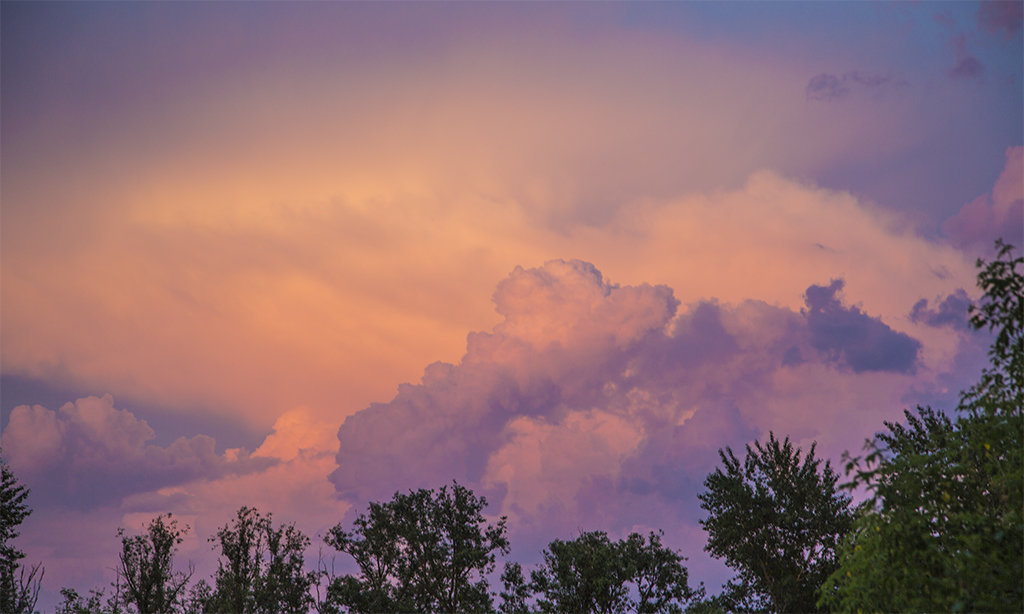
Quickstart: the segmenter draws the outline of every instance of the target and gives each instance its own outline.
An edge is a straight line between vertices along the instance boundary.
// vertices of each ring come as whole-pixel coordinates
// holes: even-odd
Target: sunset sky
[[[989,338],[966,328],[966,307],[977,295],[974,263],[1000,236],[1019,246],[1024,232],[1024,75],[1020,2],[654,3],[21,3],[2,3],[2,296],[2,451],[35,508],[17,544],[46,568],[42,606],[51,608],[62,585],[85,589],[112,581],[121,525],[134,532],[157,513],[172,512],[193,527],[178,557],[206,577],[216,565],[207,540],[242,505],[255,505],[315,537],[339,521],[398,491],[459,481],[489,498],[491,516],[508,515],[514,561],[535,562],[547,541],[599,528],[615,536],[658,528],[713,594],[730,573],[704,554],[697,495],[722,446],[740,447],[773,431],[838,462],[842,455],[916,403],[949,409],[983,366]]]

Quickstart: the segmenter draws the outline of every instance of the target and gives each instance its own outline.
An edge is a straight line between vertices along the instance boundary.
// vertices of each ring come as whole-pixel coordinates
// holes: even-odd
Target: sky
[[[301,528],[316,541],[326,530],[395,492],[459,481],[489,499],[489,517],[508,516],[515,561],[534,563],[548,541],[600,528],[615,537],[658,528],[713,594],[730,573],[704,553],[697,494],[725,445],[737,449],[774,431],[838,465],[888,420],[921,403],[949,409],[982,368],[989,339],[966,325],[966,308],[977,296],[975,259],[991,256],[995,237],[1020,246],[1024,232],[1024,72],[1021,2],[341,3],[4,2],[0,7],[0,415],[2,455],[32,495],[18,546],[47,568],[41,605],[52,608],[63,585],[85,590],[113,580],[120,526],[135,532],[157,514],[171,512],[192,527],[178,557],[207,577],[217,565],[207,539],[243,505],[253,505]]]

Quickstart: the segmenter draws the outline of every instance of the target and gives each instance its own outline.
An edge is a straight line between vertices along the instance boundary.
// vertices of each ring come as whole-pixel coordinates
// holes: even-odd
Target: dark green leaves
[[[738,571],[738,591],[759,596],[773,612],[814,612],[818,589],[835,567],[836,546],[852,525],[849,497],[838,493],[836,487],[838,477],[828,464],[814,457],[814,445],[804,458],[788,439],[780,441],[770,434],[768,443],[748,445],[746,458],[741,462],[728,447],[719,453],[723,464],[705,479],[705,491],[698,496],[709,516],[700,522],[710,535],[705,549]]]
[[[397,493],[389,503],[370,503],[368,513],[357,517],[352,531],[346,531],[340,524],[332,528],[325,540],[333,547],[352,556],[360,567],[360,575],[335,578],[328,590],[328,606],[354,612],[402,611],[407,612],[436,612],[493,611],[493,606],[485,576],[495,569],[495,552],[508,552],[508,544],[504,517],[492,526],[482,515],[487,500],[455,482],[451,488],[444,486],[438,491],[423,489],[405,494]]]
[[[928,407],[906,413],[906,424],[886,423],[887,430],[868,443],[869,455],[850,463],[851,487],[863,487],[872,495],[861,508],[855,530],[842,548],[841,566],[829,579],[822,603],[844,610],[925,611],[1024,611],[1024,458],[1024,394],[1024,332],[1022,304],[1024,277],[1017,269],[1024,259],[1012,257],[1012,248],[997,241],[997,260],[987,264],[980,260],[978,283],[985,293],[979,305],[972,308],[971,325],[997,333],[989,352],[990,364],[981,374],[980,382],[963,393],[955,420]]]
[[[604,531],[585,532],[572,541],[553,540],[543,553],[544,561],[541,567],[531,573],[530,590],[538,594],[537,607],[540,612],[590,612],[606,614],[633,612],[651,614],[661,612],[682,612],[682,605],[696,595],[688,585],[688,575],[681,556],[661,544],[661,534],[652,532],[647,537],[635,532],[619,542],[612,542]]]

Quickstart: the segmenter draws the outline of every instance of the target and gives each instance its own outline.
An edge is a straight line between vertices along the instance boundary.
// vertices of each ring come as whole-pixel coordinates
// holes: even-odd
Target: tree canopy
[[[0,612],[15,614],[34,611],[44,570],[40,564],[27,568],[20,562],[26,556],[23,551],[13,545],[13,541],[19,534],[19,528],[23,521],[32,513],[26,502],[30,490],[19,482],[4,459],[0,456]]]
[[[999,242],[997,259],[989,263],[979,260],[978,284],[985,291],[979,305],[972,308],[971,325],[996,333],[989,352],[990,364],[982,373],[979,382],[964,392],[954,419],[927,406],[905,414],[907,424],[885,423],[886,430],[868,442],[868,455],[850,461],[851,487],[863,487],[871,494],[860,510],[855,530],[842,547],[841,567],[831,576],[822,597],[824,605],[844,610],[925,611],[1024,611],[1024,451],[1022,445],[1024,430],[1024,382],[1024,276],[1017,270],[1024,258],[1014,258],[1010,247]]]
[[[325,540],[332,547],[353,557],[360,569],[359,576],[347,575],[334,579],[328,589],[328,605],[334,609],[353,612],[401,611],[406,612],[474,612],[493,611],[493,606],[486,576],[494,570],[496,552],[507,553],[509,545],[505,517],[490,525],[482,514],[488,502],[465,487],[453,482],[450,489],[446,484],[437,491],[426,489],[395,494],[391,502],[370,502],[368,512],[355,519],[352,531],[346,531],[340,523],[331,529]]]
[[[706,550],[739,572],[731,588],[737,596],[777,612],[809,612],[815,610],[818,588],[836,568],[836,547],[852,526],[853,518],[849,497],[837,490],[838,476],[828,463],[816,458],[813,444],[805,457],[787,438],[781,442],[771,432],[767,443],[755,442],[752,448],[748,443],[746,458],[741,462],[729,447],[719,451],[722,465],[705,479],[705,491],[698,495],[707,517],[700,522],[709,534]]]
[[[123,601],[134,607],[138,614],[170,614],[174,611],[192,574],[191,567],[188,573],[173,571],[174,553],[188,530],[188,526],[180,528],[175,518],[168,514],[158,516],[150,522],[145,533],[141,535],[127,536],[122,528],[118,533],[122,540],[120,559],[119,577],[124,583]]]
[[[212,593],[204,607],[205,612],[244,614],[304,613],[313,602],[309,590],[315,575],[304,570],[304,553],[311,541],[291,523],[274,528],[271,513],[263,515],[253,507],[241,507],[231,525],[223,526],[210,541],[220,548],[221,555]]]
[[[532,572],[528,590],[538,594],[537,607],[540,612],[590,612],[606,614],[630,612],[645,614],[682,612],[682,606],[697,594],[688,586],[688,572],[682,564],[684,557],[661,544],[661,533],[651,532],[646,536],[633,532],[626,538],[613,543],[604,531],[584,532],[573,541],[553,540],[544,551],[542,565]],[[506,593],[515,594],[507,588]]]

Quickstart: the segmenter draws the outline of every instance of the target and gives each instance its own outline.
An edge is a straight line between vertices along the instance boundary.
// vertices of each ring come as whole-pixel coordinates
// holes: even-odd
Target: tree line
[[[292,524],[275,525],[271,514],[245,506],[209,540],[220,555],[214,577],[193,582],[194,568],[176,569],[173,558],[188,529],[170,514],[155,517],[139,536],[118,531],[122,548],[113,585],[84,595],[65,587],[59,614],[358,613],[387,612],[614,613],[884,611],[1024,611],[1024,303],[1024,258],[1014,257],[1010,246],[997,242],[997,258],[990,262],[978,261],[982,300],[970,309],[971,326],[995,333],[987,366],[950,415],[925,406],[906,412],[904,423],[889,422],[866,446],[863,456],[845,456],[845,483],[828,462],[770,432],[767,441],[748,444],[741,460],[729,447],[719,451],[721,464],[708,476],[698,497],[708,538],[705,550],[737,572],[717,594],[709,596],[703,584],[691,587],[683,555],[664,545],[662,532],[635,533],[615,541],[604,531],[583,532],[569,540],[554,539],[541,553],[541,562],[526,569],[517,562],[504,562],[499,574],[498,557],[510,553],[506,518],[490,522],[484,516],[487,500],[458,483],[396,494],[389,502],[374,502],[348,526],[338,523],[323,537],[326,545],[352,558],[359,572],[337,575],[323,565],[309,572],[303,556],[312,541]],[[43,573],[42,565],[26,566],[12,542],[28,513],[27,494],[3,461],[0,488],[0,612],[34,612]],[[851,492],[862,493],[864,501],[854,506]]]

